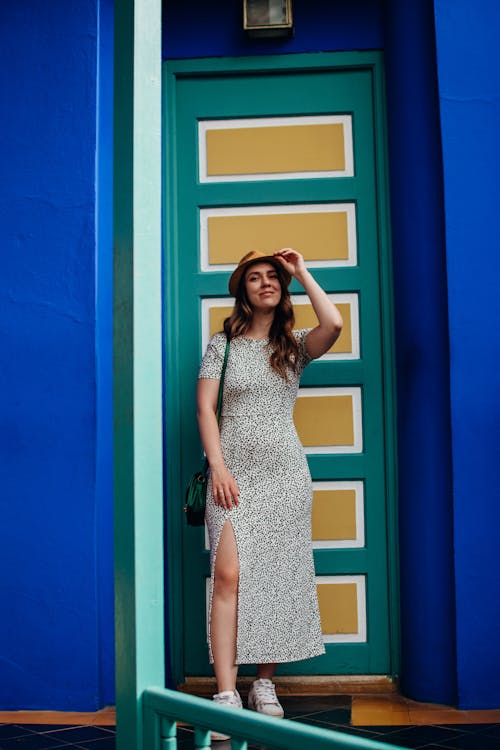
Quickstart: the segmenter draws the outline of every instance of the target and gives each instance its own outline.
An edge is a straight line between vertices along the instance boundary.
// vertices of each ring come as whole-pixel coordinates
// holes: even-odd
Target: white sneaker
[[[213,701],[217,704],[239,709],[243,708],[241,698],[237,690],[232,691],[224,691],[213,696]],[[211,731],[211,740],[228,740],[230,736],[216,731]]]
[[[264,714],[278,718],[284,718],[284,711],[276,696],[275,687],[273,683],[270,679],[262,678],[254,681],[248,696],[248,708]]]

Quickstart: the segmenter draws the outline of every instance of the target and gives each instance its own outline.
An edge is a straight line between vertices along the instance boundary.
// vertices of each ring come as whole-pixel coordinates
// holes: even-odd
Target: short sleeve
[[[297,342],[299,350],[299,371],[302,371],[312,360],[312,359],[307,352],[306,345],[306,339],[312,328],[306,328],[304,329],[293,330],[293,334]]]
[[[213,337],[208,345],[200,366],[198,378],[220,379],[224,357],[226,342],[226,336],[222,333],[216,333]]]

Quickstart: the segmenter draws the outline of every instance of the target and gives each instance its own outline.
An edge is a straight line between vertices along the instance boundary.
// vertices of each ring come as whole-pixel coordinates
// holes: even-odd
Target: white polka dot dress
[[[240,493],[240,506],[227,511],[214,504],[210,479],[208,484],[206,518],[211,550],[211,580],[209,610],[210,618],[216,550],[224,524],[228,519],[232,524],[238,549],[239,570],[237,644],[236,664],[297,661],[324,653],[316,592],[311,544],[311,519],[312,485],[308,465],[293,422],[293,410],[302,370],[310,360],[305,349],[305,339],[310,329],[294,331],[300,351],[298,373],[290,372],[287,382],[270,367],[268,339],[256,340],[241,336],[231,341],[225,380],[220,428],[222,450],[226,466],[236,479]],[[200,367],[199,378],[220,378],[226,341],[224,333],[218,333],[211,340]],[[212,657],[209,626],[210,662]]]

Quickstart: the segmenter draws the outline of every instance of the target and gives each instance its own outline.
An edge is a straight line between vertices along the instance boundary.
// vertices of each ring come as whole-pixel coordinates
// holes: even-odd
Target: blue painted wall
[[[494,170],[499,162],[500,103],[494,32],[500,23],[500,8],[489,0],[471,10],[466,0],[434,0],[440,99],[436,99],[429,0],[388,1],[385,19],[383,0],[319,0],[311,14],[308,0],[295,0],[296,37],[283,41],[250,41],[242,34],[240,2],[223,0],[215,7],[202,1],[165,4],[164,56],[179,57],[387,48],[397,325],[399,397],[404,420],[400,420],[400,473],[402,477],[402,571],[407,577],[403,604],[403,683],[408,695],[453,701],[456,672],[461,707],[500,706],[498,628],[500,601],[496,579],[496,545],[500,524],[495,477],[495,443],[499,412],[496,384],[499,361],[497,283],[500,279],[496,216],[500,187]],[[56,1],[43,6],[34,0],[2,4],[0,11],[0,82],[2,89],[0,216],[2,271],[0,278],[0,428],[2,536],[0,593],[9,616],[0,618],[0,708],[46,708],[92,710],[113,700],[111,478],[111,146],[112,0]],[[451,420],[453,439],[453,505],[448,482],[447,373],[451,374]],[[446,268],[444,256],[438,104],[441,118],[446,238]],[[420,507],[411,477],[427,478],[418,491],[428,504]],[[412,45],[403,44],[396,23],[413,32]],[[415,158],[415,143],[425,135],[424,159]],[[428,474],[413,465],[426,454]],[[423,318],[415,314],[414,295],[424,307]],[[447,313],[452,361],[447,363]],[[431,400],[422,411],[424,391]]]
[[[2,344],[0,351],[0,428],[2,537],[0,547],[2,573],[0,587],[4,613],[0,619],[0,708],[45,708],[93,710],[112,697],[112,667],[100,650],[112,632],[111,607],[101,600],[101,588],[109,588],[111,572],[107,555],[97,554],[96,543],[111,546],[111,527],[103,532],[103,502],[109,502],[106,461],[101,461],[99,478],[97,433],[106,434],[97,419],[98,388],[106,383],[105,365],[96,369],[96,336],[104,333],[96,328],[96,311],[101,303],[96,296],[96,222],[97,73],[100,25],[98,0],[58,0],[44,5],[34,0],[0,4],[0,87],[2,91],[2,117],[0,203],[0,235],[2,239],[2,272],[0,276],[0,320]],[[105,222],[99,228],[106,235]]]
[[[400,540],[401,688],[403,693],[417,700],[452,704],[456,701],[454,572],[453,567],[453,502],[452,497],[448,333],[441,150],[432,0],[388,0],[385,30],[387,99],[393,252],[398,402],[398,455]]]
[[[314,0],[313,4],[308,0],[293,0],[295,35],[292,39],[276,40],[248,39],[242,28],[243,2],[238,0],[218,0],[217,4],[198,0],[191,2],[175,2],[171,0],[163,0],[163,58],[187,58],[191,57],[255,55],[357,49],[380,49],[383,45],[383,0]]]
[[[500,311],[498,290],[500,286],[500,234],[498,220],[500,201],[500,183],[498,173],[500,162],[500,67],[498,63],[498,31],[500,27],[500,6],[496,0],[486,0],[474,5],[466,0],[435,0],[440,105],[443,148],[451,368],[456,591],[457,611],[457,668],[460,705],[465,708],[500,706],[500,650],[498,637],[500,618],[500,591],[498,571],[500,512],[498,481],[498,426],[500,422],[499,376],[500,368]]]

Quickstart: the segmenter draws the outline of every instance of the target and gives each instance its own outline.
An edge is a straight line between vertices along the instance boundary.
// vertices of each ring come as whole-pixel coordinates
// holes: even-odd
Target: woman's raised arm
[[[306,339],[306,350],[310,357],[315,359],[327,352],[340,335],[343,324],[342,316],[337,308],[331,301],[326,294],[307,269],[302,255],[291,248],[285,248],[274,254],[285,269],[301,283],[310,300],[318,320],[318,325],[308,335]]]

